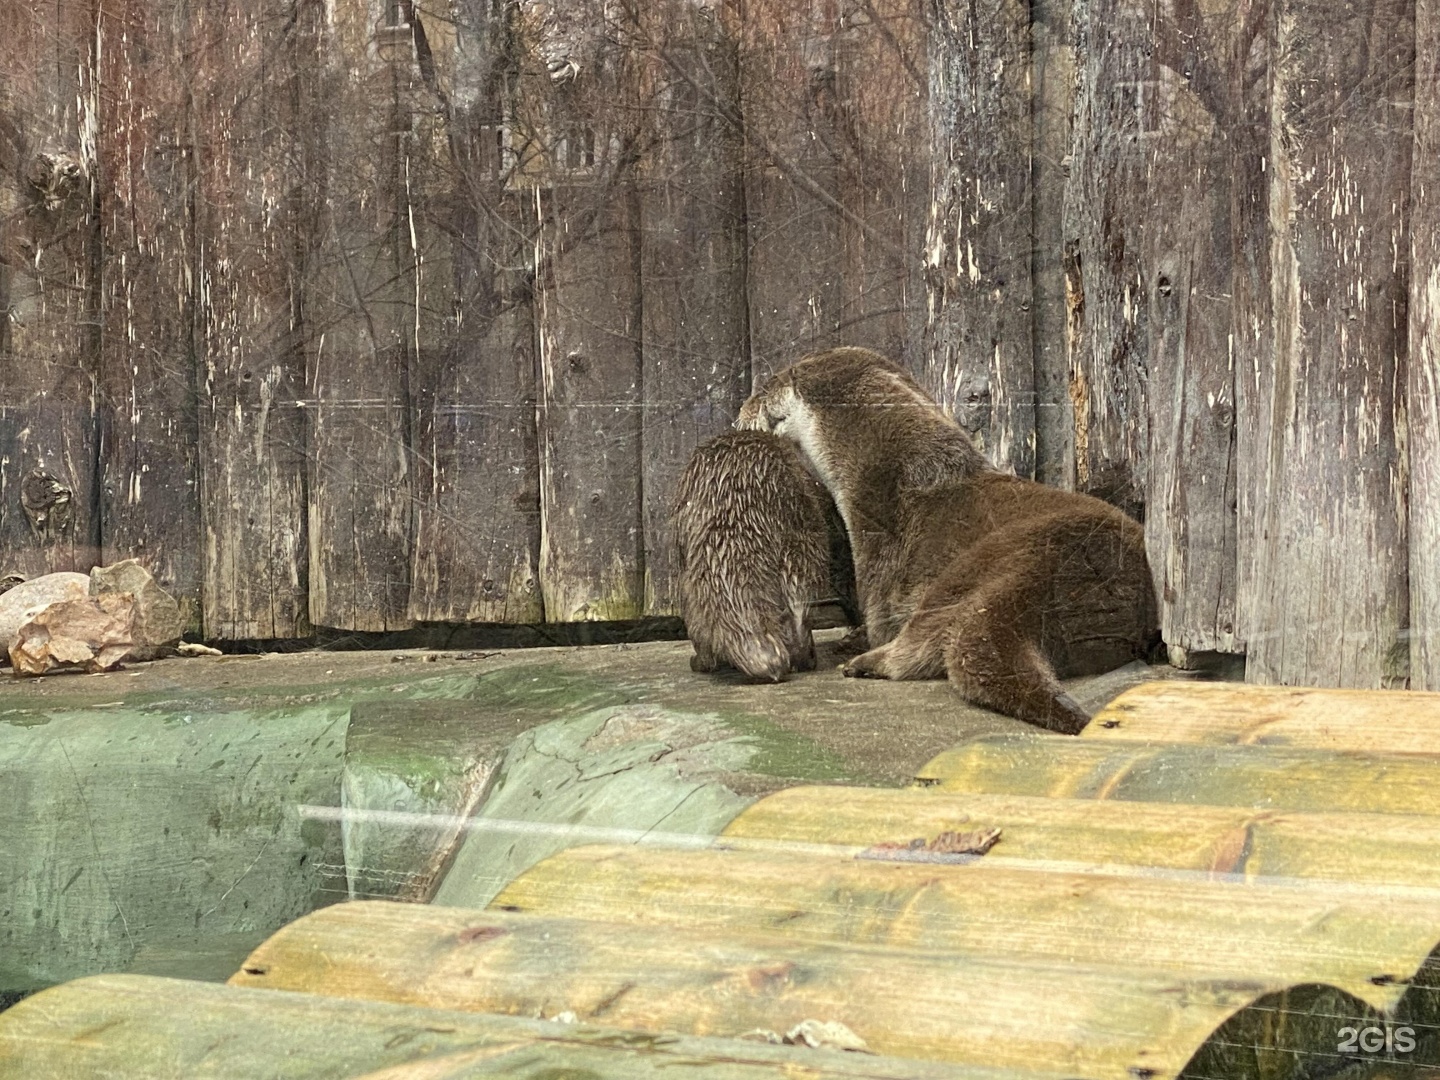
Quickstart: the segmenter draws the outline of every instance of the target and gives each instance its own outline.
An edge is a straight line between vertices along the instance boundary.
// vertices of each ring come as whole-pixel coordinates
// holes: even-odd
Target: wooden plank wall
[[[422,624],[630,618],[676,611],[669,514],[674,478],[696,443],[725,428],[750,388],[805,351],[838,343],[869,344],[911,366],[1005,468],[1104,496],[1143,518],[1173,660],[1243,652],[1255,680],[1440,687],[1440,414],[1440,193],[1435,0],[1061,0],[970,9],[950,0],[560,0],[548,4],[466,0],[186,0],[160,9],[132,0],[23,0],[0,52],[0,574],[74,568],[139,554],[187,604],[195,627],[212,639],[304,637],[315,626],[374,632]]]

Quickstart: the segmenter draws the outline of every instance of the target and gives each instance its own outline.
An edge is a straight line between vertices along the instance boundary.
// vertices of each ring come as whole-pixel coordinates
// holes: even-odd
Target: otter
[[[781,681],[792,672],[815,668],[815,653],[810,622],[810,606],[834,594],[856,622],[859,610],[853,599],[853,571],[844,526],[824,487],[809,471],[795,445],[779,437],[755,431],[733,431],[698,446],[679,480],[673,517],[679,555],[682,614],[695,651],[690,667],[696,672],[711,672],[728,665],[754,680]]]
[[[844,665],[846,676],[897,679],[947,678],[970,701],[1059,733],[1076,734],[1090,721],[1087,713],[1061,689],[1058,678],[1099,673],[1146,655],[1158,635],[1158,611],[1141,525],[1101,500],[1004,474],[989,465],[961,428],[898,366],[868,349],[842,348],[809,355],[776,375],[743,405],[736,427],[779,434],[797,444],[834,499],[848,531],[854,559],[858,597],[870,648]]]

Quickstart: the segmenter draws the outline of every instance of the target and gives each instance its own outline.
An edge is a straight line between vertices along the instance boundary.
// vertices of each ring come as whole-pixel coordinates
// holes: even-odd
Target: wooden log
[[[729,428],[751,387],[746,337],[745,219],[737,44],[724,20],[682,1],[637,7],[638,30],[653,54],[651,81],[645,93],[654,101],[653,147],[642,163],[639,195],[644,409],[642,426],[644,523],[645,615],[680,614],[678,553],[671,519],[678,480],[696,445]]]
[[[425,124],[413,115],[429,95],[420,81],[413,42],[414,12],[395,26],[378,26],[366,0],[335,3],[319,48],[306,59],[322,74],[300,120],[316,149],[310,171],[316,221],[296,223],[310,234],[304,266],[304,342],[308,421],[309,607],[311,624],[347,630],[382,631],[408,628],[410,502],[408,373],[423,339],[419,303],[425,275],[413,212],[426,201],[416,182]]]
[[[1403,634],[1408,624],[1404,394],[1407,344],[1405,252],[1411,167],[1415,32],[1413,0],[1382,0],[1360,5],[1321,0],[1280,0],[1276,4],[1269,165],[1272,245],[1273,379],[1256,413],[1269,432],[1268,458],[1252,476],[1261,513],[1254,581],[1260,589],[1247,642],[1247,681],[1366,688],[1405,685],[1409,648]]]
[[[841,270],[843,205],[840,201],[839,168],[842,154],[835,80],[834,40],[838,30],[832,13],[817,5],[798,6],[781,0],[759,0],[748,9],[742,28],[740,91],[746,142],[744,183],[747,233],[746,279],[752,384],[756,387],[804,354],[844,343],[839,327],[844,298]]]
[[[686,1036],[645,1037],[618,1029],[299,994],[284,994],[163,978],[105,975],[75,981],[31,997],[0,1016],[0,1074],[45,1080],[102,1075],[187,1080],[242,1076],[256,1080],[299,1080],[366,1075],[374,1080],[440,1080],[503,1075],[584,1077],[588,1080],[660,1080],[677,1075],[695,1080],[779,1080],[800,1075],[817,1080],[1046,1080],[1046,1073],[977,1069],[960,1073],[931,1064],[856,1054],[818,1054],[809,1049]]]
[[[359,902],[330,907],[294,922],[255,951],[230,983],[445,1008],[525,1014],[570,1010],[578,1017],[643,1031],[735,1035],[757,1028],[780,1031],[809,1018],[841,1022],[877,1052],[966,1064],[1072,1072],[1105,1079],[1131,1077],[1139,1067],[1152,1077],[1177,1077],[1196,1054],[1225,1052],[1207,1044],[1220,1028],[1237,1059],[1277,1051],[1293,1053],[1299,1063],[1334,1054],[1334,1017],[1374,1017],[1361,1002],[1330,987],[1290,991],[1264,980],[1188,980],[1146,972],[1072,965],[1057,967],[944,953],[803,942],[756,934],[723,936],[673,929],[659,937],[652,928],[414,905]],[[1307,1021],[1302,1011],[1310,1006],[1334,1011]]]
[[[1085,739],[1277,746],[1387,754],[1440,755],[1440,694],[1397,691],[1369,691],[1246,686],[1234,684],[1161,681],[1130,689],[1102,708],[1081,735]]]
[[[1415,0],[1416,58],[1415,140],[1411,189],[1411,260],[1409,306],[1409,359],[1407,405],[1410,475],[1409,508],[1410,688],[1440,691],[1440,8],[1434,0]]]
[[[195,236],[191,190],[194,162],[184,75],[189,38],[183,23],[138,0],[110,0],[103,7],[101,65],[100,182],[99,195],[102,265],[100,374],[104,443],[100,508],[103,564],[140,558],[162,587],[178,600],[186,627],[199,631],[202,560],[194,341],[195,298],[191,270]]]
[[[1102,496],[1135,516],[1143,516],[1147,454],[1145,364],[1148,352],[1146,291],[1141,264],[1144,219],[1150,210],[1146,185],[1144,134],[1153,122],[1154,69],[1149,8],[1123,0],[1075,0],[1072,11],[1076,40],[1076,84],[1070,169],[1063,210],[1069,392],[1074,414],[1075,488]]]
[[[917,780],[949,790],[1151,802],[1194,803],[1286,810],[1429,815],[1440,813],[1440,759],[1420,756],[1343,753],[1292,748],[1171,744],[1106,743],[1099,740],[1065,740],[1024,736],[989,736],[942,753],[917,772]]]
[[[1011,0],[994,0],[984,6],[938,2],[931,39],[930,100],[934,161],[931,212],[925,252],[928,304],[923,382],[939,402],[976,438],[993,465],[1027,478],[1035,472],[1035,370],[1032,346],[1032,220],[1030,166],[1031,128],[1030,6]]]
[[[1092,874],[1016,868],[1006,863],[1004,834],[987,855],[963,865],[926,863],[923,853],[866,849],[858,858],[800,854],[779,842],[770,850],[749,848],[688,851],[606,846],[573,848],[552,856],[511,883],[491,904],[497,910],[726,934],[759,929],[797,940],[958,951],[970,955],[1172,972],[1190,978],[1255,978],[1286,983],[1327,982],[1393,1016],[1420,970],[1440,944],[1436,891],[1378,890],[1373,886],[1249,885],[1199,880],[1190,875]]]
[[[721,835],[725,843],[752,842],[763,851],[777,843],[841,848],[837,855],[854,855],[875,844],[904,844],[944,832],[1001,828],[1004,847],[985,858],[1049,867],[1058,871],[1139,868],[1237,875],[1259,883],[1269,876],[1435,888],[1440,819],[1368,813],[1287,812],[1206,805],[1125,802],[911,789],[899,791],[830,787],[797,787],[771,794],[737,816]]]
[[[99,559],[99,519],[96,513],[98,438],[95,388],[100,351],[100,260],[96,139],[101,118],[92,3],[67,0],[57,3],[25,0],[7,7],[6,28],[0,46],[0,218],[0,573],[32,576],[55,571],[88,571]]]
[[[449,193],[432,192],[429,202],[416,206],[418,233],[425,238],[428,292],[454,301],[449,312],[433,301],[425,304],[421,325],[434,327],[417,352],[411,386],[416,416],[411,444],[415,501],[409,617],[423,621],[537,623],[545,619],[539,580],[540,533],[539,454],[536,438],[536,372],[532,242],[526,227],[533,219],[533,200],[513,187],[515,160],[505,121],[514,114],[510,73],[501,61],[513,44],[508,30],[484,0],[466,0],[456,23],[455,83],[445,166],[434,164],[436,186],[449,183]]]
[[[302,261],[308,224],[313,221],[314,193],[307,185],[302,70],[313,71],[321,17],[312,0],[265,0],[258,4],[192,7],[196,244],[194,261],[204,562],[202,598],[204,634],[213,639],[291,638],[308,635],[305,424],[300,403],[304,398],[305,362],[301,338]]]

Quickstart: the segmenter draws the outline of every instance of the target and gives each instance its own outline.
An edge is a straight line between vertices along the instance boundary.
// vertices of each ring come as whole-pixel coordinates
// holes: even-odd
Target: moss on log
[[[147,1080],[202,1080],[243,1077],[247,1080],[316,1080],[364,1075],[377,1080],[458,1080],[463,1077],[583,1078],[587,1080],[843,1080],[1046,1080],[1043,1074],[980,1069],[959,1074],[930,1065],[864,1055],[818,1054],[810,1049],[673,1036],[651,1037],[614,1029],[297,994],[283,994],[160,978],[109,975],[85,978],[48,990],[0,1015],[0,1076],[42,1080],[70,1080],[78,1076],[143,1077]]]
[[[959,954],[799,941],[763,934],[718,934],[510,914],[371,902],[335,905],[292,923],[255,951],[231,984],[440,1007],[545,1017],[571,1011],[580,1019],[651,1032],[738,1035],[756,1028],[782,1031],[809,1019],[842,1022],[879,1053],[976,1065],[1068,1072],[1102,1080],[1181,1076],[1192,1059],[1223,1061],[1227,1076],[1289,1077],[1333,1057],[1337,1016],[1362,1024],[1379,1022],[1375,1013],[1351,995],[1323,986],[1286,987],[1257,980],[1199,979],[1073,964],[1055,965]]]
[[[764,798],[740,814],[721,835],[731,843],[850,846],[850,852],[878,843],[905,843],[949,830],[1002,829],[1002,842],[986,859],[1048,864],[1049,868],[1137,867],[1198,871],[1258,878],[1271,876],[1428,887],[1440,885],[1440,819],[1420,816],[1268,811],[1233,807],[1047,798],[1019,795],[813,786],[787,789]]]
[[[1440,755],[1440,693],[1252,686],[1239,684],[1156,681],[1127,690],[1098,712],[1082,734],[1084,738],[1289,747],[1374,753]]]

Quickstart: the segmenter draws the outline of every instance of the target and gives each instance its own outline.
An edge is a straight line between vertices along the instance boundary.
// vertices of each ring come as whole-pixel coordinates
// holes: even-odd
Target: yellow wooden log
[[[1336,1022],[1378,1024],[1377,1014],[1348,993],[1322,985],[1291,988],[1264,980],[1192,979],[1149,972],[1124,973],[1077,964],[1056,965],[934,952],[798,941],[765,934],[718,934],[640,926],[378,902],[358,902],[323,908],[279,931],[251,955],[231,984],[385,1000],[417,1005],[548,1017],[568,1010],[581,1019],[645,1031],[734,1036],[755,1029],[786,1030],[806,1020],[840,1022],[880,1053],[958,1063],[1070,1073],[1100,1080],[1178,1077],[1192,1060],[1225,1063],[1225,1076],[1280,1077],[1333,1058]],[[1284,1072],[1262,1065],[1273,1056]]]
[[[945,790],[1079,798],[1222,805],[1269,809],[1440,815],[1440,758],[1411,755],[1376,755],[1287,748],[1138,743],[1028,736],[987,736],[943,752],[918,771],[917,781]]]
[[[162,978],[108,975],[80,979],[40,993],[0,1015],[0,1078],[7,1080],[74,1080],[78,1077],[129,1077],[138,1080],[233,1080],[300,1080],[368,1075],[375,1080],[458,1080],[463,1077],[580,1077],[595,1080],[1045,1080],[1044,1074],[980,1069],[959,1074],[928,1063],[735,1041],[674,1036],[655,1038],[617,1029],[300,994],[287,994]]]
[[[1394,1016],[1413,977],[1440,943],[1440,889],[1418,899],[1413,890],[1317,885],[1247,885],[1176,876],[1059,873],[1014,868],[985,857],[964,865],[719,849],[684,851],[598,845],[560,852],[523,874],[495,899],[495,909],[730,933],[755,927],[800,940],[874,944],[911,949],[951,949],[981,956],[1173,972],[1192,978],[1257,978],[1282,984],[1329,983]]]
[[[1373,753],[1440,755],[1440,693],[1387,690],[1342,690],[1160,680],[1143,684],[1116,697],[1097,714],[1082,734],[1084,738],[1215,744],[1278,746]]]
[[[913,789],[901,790],[815,786],[786,789],[758,801],[736,818],[721,835],[728,841],[766,848],[787,844],[793,850],[840,848],[852,855],[867,845],[932,839],[943,832],[1000,827],[1003,838],[985,859],[1046,864],[1057,870],[1113,866],[1198,871],[1260,879],[1271,876],[1311,878],[1361,883],[1440,887],[1440,817],[1260,811],[1235,807],[1117,802]]]

